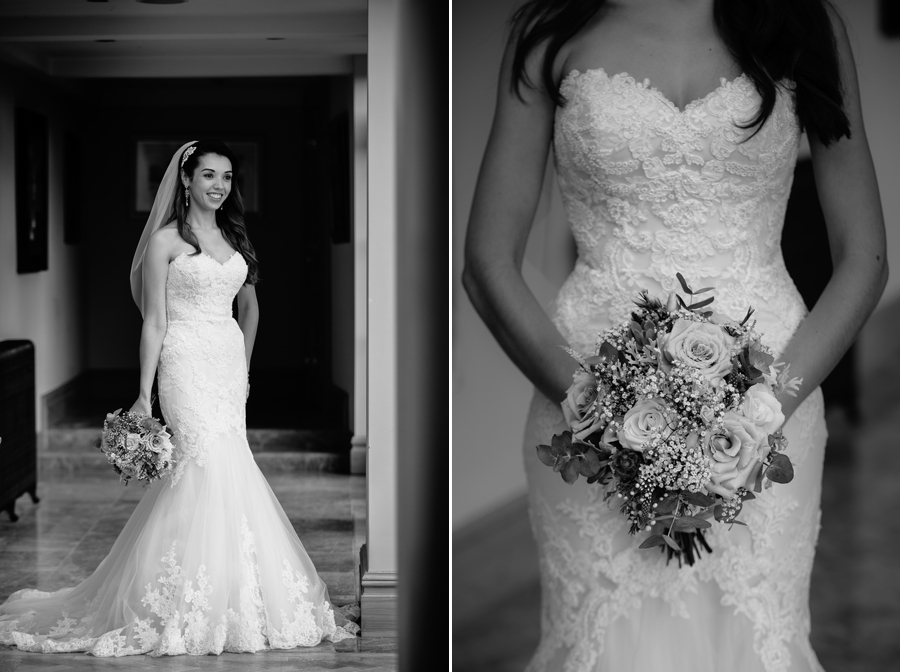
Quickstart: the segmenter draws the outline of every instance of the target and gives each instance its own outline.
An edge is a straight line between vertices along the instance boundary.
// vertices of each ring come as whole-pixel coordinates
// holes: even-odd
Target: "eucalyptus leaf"
[[[537,453],[540,460],[545,466],[553,466],[556,461],[556,457],[553,455],[551,446],[545,445],[539,445],[537,448]]]
[[[605,359],[609,361],[615,361],[618,356],[618,351],[616,347],[608,342],[604,341],[600,348],[598,355],[601,359]]]
[[[682,551],[680,546],[675,540],[668,536],[663,536],[664,542],[674,551],[679,555]]]
[[[599,469],[593,467],[588,461],[586,456],[579,457],[573,458],[579,461],[579,466],[578,473],[586,478],[594,476],[599,470]]]
[[[777,483],[788,483],[792,481],[794,475],[793,468],[789,458],[785,455],[780,453],[772,456],[770,465],[766,472],[766,477],[770,480]]]
[[[571,484],[577,480],[582,462],[582,458],[578,457],[572,457],[566,462],[561,471],[563,479],[566,483]]]
[[[665,497],[658,505],[655,510],[657,514],[666,514],[674,512],[678,501],[678,496],[673,494]]]
[[[683,275],[677,271],[676,276],[685,292],[690,295],[694,293],[690,288],[687,283]]]
[[[682,499],[688,503],[697,506],[705,508],[711,506],[715,503],[715,499],[713,497],[700,493],[688,492],[683,494],[682,495]]]
[[[552,452],[557,457],[568,455],[571,444],[571,432],[567,430],[561,434],[552,435],[551,440]]]
[[[582,457],[583,462],[582,475],[591,476],[596,473],[601,469],[601,461],[598,453],[592,446],[588,446]],[[583,473],[586,468],[589,473]]]
[[[673,527],[675,531],[682,531],[696,529],[705,529],[711,527],[711,522],[692,516],[682,516],[677,518],[673,522]]]
[[[636,322],[632,321],[629,326],[630,331],[635,340],[642,344],[643,341],[643,336],[642,331],[640,325]]]
[[[689,309],[694,310],[698,308],[701,308],[710,304],[714,301],[714,297],[709,297],[703,300],[696,303],[692,303],[689,307]]]
[[[665,545],[666,541],[664,540],[667,538],[660,534],[656,534],[649,537],[639,546],[640,549],[644,549]]]

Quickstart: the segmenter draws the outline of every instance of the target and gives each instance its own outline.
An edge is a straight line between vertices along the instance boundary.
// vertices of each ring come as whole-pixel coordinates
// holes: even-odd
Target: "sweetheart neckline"
[[[683,115],[695,107],[703,104],[720,92],[736,84],[740,79],[748,79],[746,74],[742,72],[731,80],[720,76],[720,84],[704,96],[691,101],[682,109],[669,99],[661,90],[649,84],[649,78],[645,78],[642,82],[638,82],[635,78],[624,71],[611,75],[601,66],[580,71],[574,68],[567,74],[560,83],[560,89],[570,79],[576,79],[581,76],[593,73],[601,73],[609,81],[618,78],[634,85],[639,88],[653,93],[677,113]]]
[[[239,253],[235,250],[229,257],[226,261],[220,262],[216,259],[207,253],[203,251],[200,252],[199,255],[193,255],[189,253],[185,252],[180,253],[169,263],[174,263],[174,261],[181,257],[186,256],[204,256],[208,258],[213,261],[221,267],[225,266]]]

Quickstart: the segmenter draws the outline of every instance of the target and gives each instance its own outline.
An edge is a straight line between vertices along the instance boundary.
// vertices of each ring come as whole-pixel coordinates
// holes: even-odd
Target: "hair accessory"
[[[193,145],[186,149],[182,157],[181,162],[181,167],[182,167],[195,150],[197,145]]]
[[[185,186],[184,197],[185,195],[185,208],[189,207],[189,187]]]

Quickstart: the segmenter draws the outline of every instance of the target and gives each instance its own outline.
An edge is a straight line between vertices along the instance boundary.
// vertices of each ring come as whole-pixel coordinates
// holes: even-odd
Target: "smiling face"
[[[182,183],[190,189],[191,207],[207,210],[215,210],[219,208],[231,192],[233,174],[231,161],[226,157],[216,154],[207,154],[200,157],[192,179],[190,179],[182,172]]]

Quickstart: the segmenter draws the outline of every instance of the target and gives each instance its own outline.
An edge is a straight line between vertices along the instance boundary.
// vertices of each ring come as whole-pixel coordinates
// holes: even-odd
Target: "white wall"
[[[460,283],[465,231],[480,162],[488,136],[494,108],[499,65],[505,38],[506,21],[516,4],[515,0],[457,0],[453,6],[453,277],[453,453],[452,466],[453,526],[454,530],[524,493],[526,486],[521,462],[522,436],[531,387],[505,355],[473,309]],[[880,307],[900,298],[900,188],[900,137],[896,121],[900,100],[900,40],[887,40],[877,33],[877,0],[837,0],[848,21],[857,62],[866,128],[879,180],[888,236],[888,256],[893,272]],[[545,304],[551,300],[569,268],[565,235],[560,229],[538,223],[531,233],[524,268],[525,277],[538,299]]]
[[[397,158],[400,130],[398,122],[399,82],[399,0],[371,0],[369,4],[368,99],[368,198],[369,235],[368,240],[368,367],[367,530],[368,575],[389,577],[395,581],[397,568],[397,528],[396,489],[398,394],[397,306],[398,302],[397,267],[398,182],[400,173]]]
[[[80,247],[63,243],[63,145],[67,122],[74,129],[61,96],[52,92],[39,78],[25,75],[0,65],[0,340],[25,339],[34,342],[36,357],[36,429],[41,426],[41,396],[74,378],[84,367],[82,328],[83,315],[80,311],[79,257]],[[49,139],[48,188],[48,271],[19,275],[16,270],[15,128],[14,115],[16,107],[25,107],[48,118]]]

